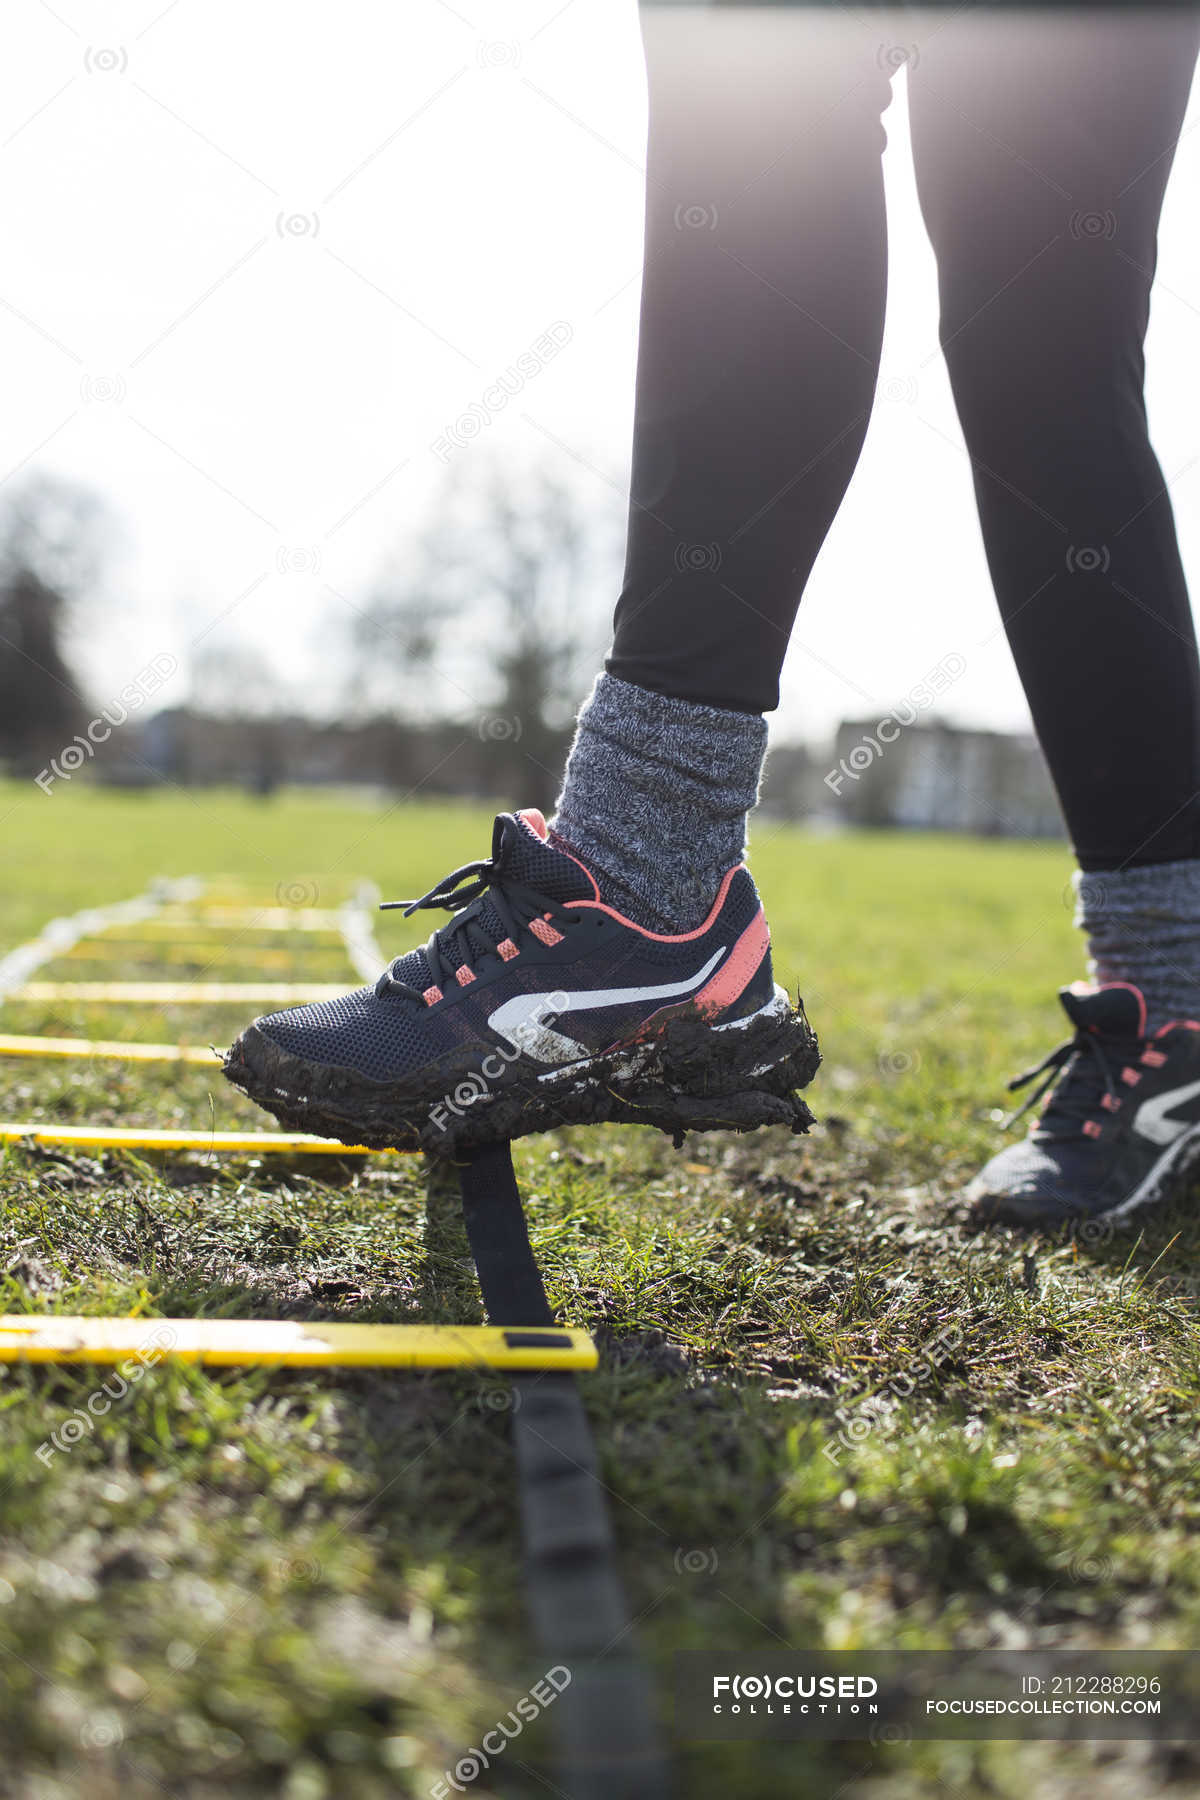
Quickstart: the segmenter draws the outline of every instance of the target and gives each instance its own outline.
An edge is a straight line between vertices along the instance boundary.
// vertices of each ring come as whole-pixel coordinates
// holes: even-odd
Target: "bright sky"
[[[41,467],[100,488],[123,520],[126,543],[110,582],[114,595],[80,645],[91,694],[101,704],[157,654],[183,665],[161,699],[184,699],[190,639],[243,636],[269,648],[282,680],[311,695],[320,678],[320,621],[343,594],[359,600],[385,557],[425,522],[442,465],[430,446],[500,373],[557,321],[570,325],[570,342],[478,441],[511,456],[562,455],[608,504],[627,476],[640,252],[645,100],[634,0],[342,0],[335,8],[308,0],[123,0],[9,0],[9,54],[0,67],[0,349],[7,375],[0,424],[0,476]],[[887,122],[892,285],[880,397],[859,472],[809,587],[786,673],[778,736],[823,735],[842,717],[884,711],[951,651],[969,665],[949,697],[950,717],[1014,727],[1028,719],[994,616],[963,449],[936,345],[934,267],[915,204],[901,79]],[[1200,420],[1196,384],[1200,286],[1200,101],[1194,93],[1168,197],[1149,349],[1149,410],[1195,588],[1200,589]]]

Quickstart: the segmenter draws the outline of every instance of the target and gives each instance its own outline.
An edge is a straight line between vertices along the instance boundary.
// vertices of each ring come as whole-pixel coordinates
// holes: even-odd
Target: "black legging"
[[[920,201],[939,267],[941,340],[972,465],[986,553],[1005,627],[1081,865],[1099,870],[1200,856],[1200,667],[1167,486],[1146,434],[1143,353],[1160,210],[1200,39],[1196,13],[1135,11],[1131,14],[933,14],[909,21],[911,125]],[[771,710],[800,595],[856,465],[874,395],[885,312],[886,230],[881,164],[891,59],[885,17],[803,11],[700,12],[690,8],[643,15],[651,94],[646,235],[627,565],[609,671],[656,691],[745,711]]]

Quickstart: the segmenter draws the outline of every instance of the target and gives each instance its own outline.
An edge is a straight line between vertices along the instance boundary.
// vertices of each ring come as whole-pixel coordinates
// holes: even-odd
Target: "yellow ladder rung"
[[[111,929],[98,936],[79,941],[100,942],[114,946],[146,945],[167,948],[181,941],[179,934],[191,934],[192,939],[205,947],[223,948],[230,942],[228,930],[220,925],[206,925],[201,921],[185,918],[173,920],[157,915],[136,928]],[[302,932],[301,938],[328,940],[316,943],[297,943],[288,947],[296,953],[335,948],[344,941],[340,928],[329,926]],[[237,941],[244,947],[252,943],[255,929],[268,941],[267,947],[277,947],[281,933],[268,925],[244,929],[237,934]],[[208,936],[196,936],[203,933],[212,933]]]
[[[267,905],[259,906],[193,906],[175,916],[168,908],[158,915],[160,923],[169,924],[177,917],[190,923],[240,927],[250,927],[274,931],[319,931],[340,929],[340,915],[336,909]]]
[[[64,954],[62,960],[68,963],[135,961],[160,965],[202,960],[208,963],[237,961],[264,968],[293,969],[302,957],[346,958],[344,946],[332,944],[306,947],[245,946],[227,939],[209,941],[167,942],[140,945],[136,956],[130,955],[134,941],[97,938],[82,941]]]
[[[0,1124],[0,1144],[30,1142],[39,1147],[81,1149],[85,1148],[210,1151],[225,1153],[266,1153],[354,1155],[375,1154],[368,1147],[343,1145],[339,1141],[303,1133],[237,1132],[96,1127],[92,1126],[64,1127],[15,1122]]]
[[[13,1002],[46,1002],[69,1001],[88,1003],[170,1005],[182,1004],[263,1004],[291,1006],[340,997],[348,991],[350,977],[340,983],[238,983],[204,982],[31,982],[13,990],[8,997]]]
[[[220,1055],[209,1047],[0,1034],[0,1055],[44,1058],[83,1058],[153,1062],[179,1062],[205,1066],[215,1071],[220,1066]]]
[[[168,1358],[217,1366],[246,1365],[515,1369],[589,1369],[597,1366],[597,1348],[588,1333],[565,1328],[404,1325],[358,1323],[128,1317],[104,1318],[58,1315],[0,1315],[0,1362],[85,1363],[133,1362],[143,1368]]]

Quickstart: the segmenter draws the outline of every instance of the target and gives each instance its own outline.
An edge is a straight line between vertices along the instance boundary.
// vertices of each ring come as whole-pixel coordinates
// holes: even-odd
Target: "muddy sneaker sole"
[[[797,1091],[811,1082],[821,1059],[816,1037],[800,1003],[794,1008],[780,987],[771,1002],[746,1019],[715,1026],[683,1009],[649,1040],[551,1070],[522,1056],[507,1062],[493,1079],[484,1070],[499,1058],[496,1044],[481,1043],[465,1070],[460,1049],[451,1065],[428,1065],[415,1077],[392,1083],[375,1083],[354,1069],[314,1065],[288,1054],[253,1025],[234,1043],[223,1066],[225,1077],[288,1128],[374,1148],[419,1149],[448,1158],[494,1143],[565,1125],[617,1122],[653,1125],[681,1141],[687,1131],[751,1129],[777,1123],[805,1133],[815,1118]]]

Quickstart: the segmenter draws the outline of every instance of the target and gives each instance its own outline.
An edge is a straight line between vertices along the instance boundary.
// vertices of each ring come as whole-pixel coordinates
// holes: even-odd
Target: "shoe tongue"
[[[1060,989],[1059,998],[1070,1020],[1077,1028],[1117,1038],[1141,1038],[1145,1033],[1145,1004],[1140,990],[1131,984],[1113,983],[1091,989],[1079,984]]]
[[[558,902],[597,898],[596,884],[583,866],[565,850],[561,840],[549,832],[543,815],[534,808],[515,814],[502,814],[497,817],[492,856],[505,874]],[[483,911],[489,910],[485,899]]]

